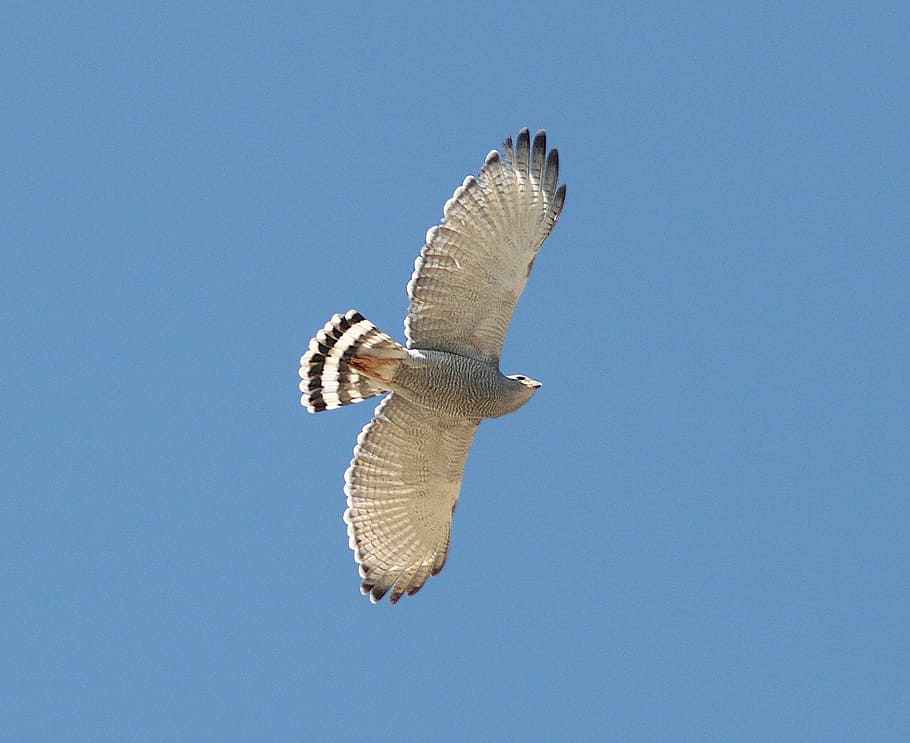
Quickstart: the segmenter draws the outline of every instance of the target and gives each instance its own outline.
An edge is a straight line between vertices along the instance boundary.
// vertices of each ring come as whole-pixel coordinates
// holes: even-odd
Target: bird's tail
[[[389,391],[392,378],[400,363],[408,355],[406,349],[391,337],[382,332],[355,310],[351,310],[344,314],[336,314],[310,342],[308,351],[300,358],[300,378],[301,404],[311,412],[317,412],[360,401]]]

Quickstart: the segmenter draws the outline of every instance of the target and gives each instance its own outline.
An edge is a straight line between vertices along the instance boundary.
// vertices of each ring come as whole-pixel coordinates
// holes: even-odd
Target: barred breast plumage
[[[403,395],[420,405],[456,416],[471,418],[494,418],[513,412],[526,402],[539,386],[529,385],[503,375],[496,365],[468,357],[441,351],[427,350],[410,350],[408,358],[402,361],[392,379],[393,391]]]

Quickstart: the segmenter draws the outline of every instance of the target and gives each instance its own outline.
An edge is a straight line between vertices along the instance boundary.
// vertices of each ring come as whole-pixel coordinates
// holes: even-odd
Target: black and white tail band
[[[379,380],[368,377],[353,367],[351,363],[355,356],[381,359],[402,358],[408,354],[403,347],[389,336],[383,333],[357,311],[351,310],[344,314],[335,314],[309,343],[309,349],[300,359],[300,378],[301,404],[311,412],[318,412],[357,402],[383,393],[388,390]]]

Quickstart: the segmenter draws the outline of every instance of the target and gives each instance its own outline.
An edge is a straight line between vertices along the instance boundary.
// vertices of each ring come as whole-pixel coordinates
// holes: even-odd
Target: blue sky
[[[910,739],[910,508],[910,301],[909,13],[904,4],[522,4],[466,3],[306,9],[297,4],[14,4],[6,9],[2,43],[2,242],[3,445],[0,451],[0,651],[0,740],[516,740],[893,741]],[[297,361],[311,335],[334,313],[353,307],[400,339],[411,263],[454,189],[502,139],[522,127],[547,128],[569,190],[563,217],[541,254],[507,338],[502,367],[543,380],[543,390],[518,414],[482,425],[469,458],[447,567],[415,597],[373,606],[363,597],[343,526],[342,475],[372,403],[312,417],[297,403]]]

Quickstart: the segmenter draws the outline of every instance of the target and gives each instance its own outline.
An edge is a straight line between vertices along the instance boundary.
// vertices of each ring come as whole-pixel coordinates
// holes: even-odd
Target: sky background
[[[910,249],[910,14],[905,3],[495,4],[456,4],[268,4],[9,3],[0,35],[2,446],[0,450],[0,741],[331,740],[910,741]],[[298,405],[297,365],[310,337],[333,313],[354,308],[400,339],[411,264],[447,198],[501,141],[524,126],[547,129],[569,190],[562,218],[539,258],[506,340],[502,370],[543,380],[543,390],[518,414],[482,424],[469,458],[447,568],[414,597],[374,606],[363,596],[343,525],[342,476],[372,402],[313,417]]]

